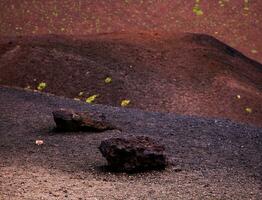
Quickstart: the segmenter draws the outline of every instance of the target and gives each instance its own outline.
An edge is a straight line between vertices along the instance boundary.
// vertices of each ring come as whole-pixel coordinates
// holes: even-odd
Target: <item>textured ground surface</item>
[[[92,106],[61,97],[47,96],[43,94],[27,92],[20,90],[0,87],[0,94],[0,199],[128,199],[183,199],[262,199],[261,185],[262,177],[262,129],[237,124],[227,120],[219,120],[180,116],[172,114],[151,113],[133,109],[116,108],[99,105]],[[130,175],[124,174],[113,174],[105,171],[100,167],[106,164],[97,147],[104,138],[128,134],[141,135],[149,135],[166,145],[168,154],[173,164],[165,171]],[[81,133],[53,134],[51,130],[54,126],[51,111],[62,107],[75,109],[79,111],[88,111],[94,115],[104,113],[107,119],[123,129],[123,131],[109,131],[102,133]],[[42,139],[45,144],[38,146],[34,143],[38,139]]]
[[[262,0],[227,0],[199,1],[199,16],[192,12],[197,0],[110,0],[48,0],[44,1],[26,0],[0,0],[0,85],[6,85],[35,88],[42,81],[47,83],[46,92],[77,99],[80,91],[84,92],[82,99],[94,94],[101,95],[94,101],[98,103],[119,106],[121,100],[126,98],[131,100],[130,107],[151,111],[161,111],[210,117],[229,118],[235,121],[189,117],[172,114],[155,113],[132,109],[115,108],[99,105],[94,106],[64,98],[8,88],[0,87],[0,200],[47,199],[86,199],[90,200],[107,199],[201,199],[247,199],[262,200],[262,129],[257,127],[262,127],[261,64],[247,58],[238,52],[206,35],[178,34],[170,34],[174,32],[205,33],[211,35],[242,52],[251,58],[262,62]],[[167,152],[173,164],[165,171],[129,175],[109,173],[102,168],[106,163],[97,148],[104,138],[130,134],[151,136],[167,146]],[[102,133],[70,133],[52,134],[54,124],[51,113],[53,110],[62,107],[91,112],[95,115],[104,113],[108,119],[124,130],[122,131],[109,131]],[[132,32],[145,31],[141,34],[119,34],[120,31]],[[75,35],[86,35],[90,33],[113,33],[82,37]],[[18,35],[31,35],[39,37],[13,38]],[[105,85],[104,80],[109,75],[113,82]],[[41,34],[52,34],[67,35],[67,37],[47,36]],[[41,138],[45,143],[39,146],[34,143]],[[239,124],[234,122],[248,123],[251,125]]]
[[[44,82],[48,85],[45,91],[58,95],[73,98],[78,97],[78,92],[83,92],[82,100],[92,95],[98,94],[100,96],[94,101],[96,103],[119,106],[122,99],[129,99],[132,107],[152,111],[172,112],[180,114],[227,118],[244,123],[250,123],[262,127],[262,65],[246,57],[239,52],[212,37],[200,34],[129,33],[116,33],[110,34],[89,35],[81,38],[77,37],[65,37],[52,35],[36,37],[0,38],[0,84],[4,85],[17,86],[24,88],[30,86],[33,90],[40,82]],[[112,78],[112,83],[106,85],[104,81],[106,77]],[[251,108],[251,113],[245,110]]]

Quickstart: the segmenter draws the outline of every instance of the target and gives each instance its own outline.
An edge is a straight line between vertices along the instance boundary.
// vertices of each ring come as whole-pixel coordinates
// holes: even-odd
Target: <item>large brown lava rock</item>
[[[71,110],[61,109],[54,111],[53,114],[54,120],[56,124],[56,130],[59,131],[67,132],[82,131],[102,131],[115,129],[115,127],[108,122],[107,121],[106,122],[104,117],[99,117],[98,119],[94,119],[94,117],[92,117],[85,113],[77,113]]]
[[[163,169],[167,166],[168,162],[167,163],[167,158],[164,152],[165,148],[163,145],[157,144],[157,142],[150,138],[145,136],[138,136],[136,137],[127,137],[115,138],[107,139],[101,142],[99,149],[104,157],[107,159],[110,170],[117,171],[136,172],[148,170],[158,170]]]

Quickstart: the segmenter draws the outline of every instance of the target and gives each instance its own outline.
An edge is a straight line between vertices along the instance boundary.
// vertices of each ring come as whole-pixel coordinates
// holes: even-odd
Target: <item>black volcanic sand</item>
[[[254,127],[237,124],[227,120],[208,119],[182,116],[171,114],[152,113],[134,109],[127,109],[98,105],[91,105],[60,97],[50,96],[46,94],[26,92],[20,89],[15,89],[0,87],[0,94],[0,199],[135,199],[244,199],[262,199],[261,185],[262,181],[262,130]],[[98,150],[101,140],[114,136],[129,135],[147,135],[166,145],[168,154],[172,163],[164,172],[150,172],[138,174],[110,173],[103,166],[107,163]],[[70,108],[80,111],[89,111],[95,115],[103,113],[109,121],[122,128],[122,132],[116,130],[99,133],[66,133],[55,134],[51,131],[55,125],[53,121],[51,111],[60,108]],[[38,139],[42,139],[45,143],[39,146],[34,143]]]
[[[142,109],[147,111],[170,112],[178,114],[232,119],[237,122],[246,123],[262,127],[262,65],[239,52],[213,37],[204,34],[178,33],[119,33],[87,35],[82,37],[72,36],[63,36],[51,35],[26,37],[0,37],[0,84],[25,88],[29,86],[34,90],[41,81],[47,83],[46,92],[71,98],[80,98],[84,101],[88,97],[99,93],[95,103],[113,106],[120,106],[120,102],[124,99],[132,100],[129,107]],[[106,77],[112,77],[112,82],[108,85],[104,81]],[[83,92],[83,97],[78,97],[79,92]],[[246,108],[252,109],[251,113],[246,112]],[[240,94],[240,99],[236,98]]]

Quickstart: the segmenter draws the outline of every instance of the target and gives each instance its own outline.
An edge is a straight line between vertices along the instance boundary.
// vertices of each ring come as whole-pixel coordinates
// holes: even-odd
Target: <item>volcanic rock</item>
[[[71,110],[61,109],[54,111],[53,114],[54,120],[56,124],[56,130],[59,131],[67,132],[82,131],[98,131],[96,132],[102,131],[115,129],[117,127],[115,127],[105,120],[105,117],[100,117],[97,119],[92,118],[92,117],[85,113],[77,113]]]
[[[136,137],[129,137],[113,138],[107,139],[101,142],[99,149],[104,157],[107,159],[110,170],[117,171],[136,172],[148,170],[157,170],[164,169],[167,165],[167,158],[164,152],[166,148],[162,145],[158,144],[152,139],[148,137],[144,136],[138,136]]]

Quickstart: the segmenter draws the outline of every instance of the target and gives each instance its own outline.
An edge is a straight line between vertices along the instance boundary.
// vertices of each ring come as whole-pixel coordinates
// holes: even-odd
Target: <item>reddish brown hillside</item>
[[[201,34],[171,34],[147,33],[132,34],[128,33],[115,33],[109,34],[92,35],[80,38],[51,36],[5,38],[1,38],[0,65],[0,74],[1,84],[14,86],[35,88],[41,82],[47,83],[46,92],[73,98],[77,97],[79,92],[84,92],[82,99],[98,93],[99,97],[94,102],[116,106],[120,105],[121,100],[126,99],[131,100],[130,107],[156,111],[173,112],[182,114],[229,118],[236,121],[249,123],[261,126],[262,122],[262,87],[262,68],[260,64],[246,57],[237,51],[210,36]],[[107,85],[104,81],[106,77],[111,77],[113,81]]]
[[[262,62],[262,39],[261,35],[262,29],[262,11],[262,0],[158,0],[60,0],[47,0],[43,1],[29,0],[0,0],[0,6],[1,19],[0,26],[0,35],[14,36],[21,35],[55,34],[64,35],[85,35],[91,33],[97,33],[126,31],[130,32],[135,31],[145,31],[186,32],[205,33],[216,37],[244,53],[250,57]],[[200,14],[193,13],[193,9],[196,5],[199,1]]]

